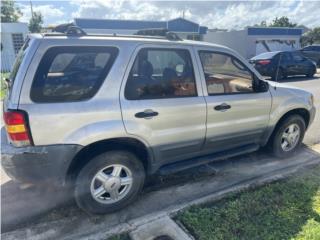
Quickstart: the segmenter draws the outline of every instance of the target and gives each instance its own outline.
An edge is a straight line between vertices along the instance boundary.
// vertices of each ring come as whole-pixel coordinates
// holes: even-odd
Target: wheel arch
[[[121,138],[116,138],[101,140],[90,144],[81,149],[74,157],[69,165],[66,175],[65,181],[68,183],[74,181],[79,172],[90,160],[92,158],[104,152],[111,150],[125,150],[131,152],[136,155],[138,159],[142,161],[146,173],[150,172],[152,166],[153,156],[151,148],[149,147],[141,141],[137,139],[128,137],[119,137]]]
[[[283,122],[284,121],[290,116],[294,115],[298,115],[302,117],[304,119],[306,128],[307,129],[309,125],[310,119],[310,114],[308,110],[304,108],[295,108],[297,109],[293,109],[285,113],[280,117],[270,133],[268,138],[267,139],[266,144],[268,144],[273,137],[276,131]]]

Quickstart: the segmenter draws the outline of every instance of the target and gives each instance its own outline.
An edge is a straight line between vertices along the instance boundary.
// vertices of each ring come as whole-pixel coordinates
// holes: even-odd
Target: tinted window
[[[31,99],[36,102],[64,102],[84,100],[92,97],[97,92],[108,73],[113,63],[118,52],[116,48],[106,47],[55,47],[48,50],[44,55],[39,65],[32,85],[31,94]]]
[[[291,53],[293,60],[298,62],[303,61],[304,58],[301,56],[302,55],[296,52],[292,52],[294,53]]]
[[[281,61],[282,63],[286,63],[291,61],[291,55],[288,53],[287,53],[283,52],[285,53],[280,53],[281,57]]]
[[[253,83],[252,74],[242,63],[233,57],[220,53],[200,51],[200,57],[204,72],[208,93],[209,95],[222,94],[240,93],[253,92],[252,83]]]
[[[193,67],[190,54],[188,50],[174,49],[142,49],[138,54],[131,70],[125,89],[125,97],[130,100],[149,99],[154,99],[197,96]]]

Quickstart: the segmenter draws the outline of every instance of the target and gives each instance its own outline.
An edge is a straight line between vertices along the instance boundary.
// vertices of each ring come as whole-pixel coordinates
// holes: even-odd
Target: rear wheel
[[[93,214],[103,214],[119,210],[133,201],[142,189],[145,177],[144,167],[134,154],[124,151],[110,151],[93,158],[83,168],[77,177],[75,189],[75,198],[78,206],[87,212]]]
[[[271,140],[270,145],[271,149],[273,153],[276,157],[285,158],[291,156],[300,146],[304,136],[305,132],[305,122],[303,118],[299,115],[291,115],[282,121],[278,127],[276,128]]]

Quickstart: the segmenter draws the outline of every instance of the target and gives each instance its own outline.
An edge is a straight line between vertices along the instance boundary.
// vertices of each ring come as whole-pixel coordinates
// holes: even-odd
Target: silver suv
[[[81,208],[90,213],[101,214],[117,210],[132,202],[141,190],[146,176],[157,173],[168,174],[206,163],[254,151],[263,146],[269,146],[274,155],[281,158],[291,155],[300,145],[306,129],[314,119],[315,113],[312,94],[303,90],[263,80],[259,73],[238,54],[229,48],[202,42],[181,40],[168,34],[164,37],[87,35],[82,32],[66,34],[53,34],[31,35],[19,53],[9,81],[10,89],[4,102],[4,118],[6,127],[2,131],[2,166],[10,177],[18,181],[37,184],[46,182],[72,187],[76,201]]]

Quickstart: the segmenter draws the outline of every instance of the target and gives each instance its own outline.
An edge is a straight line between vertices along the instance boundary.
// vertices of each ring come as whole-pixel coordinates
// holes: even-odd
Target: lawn
[[[209,205],[192,207],[178,214],[176,219],[182,223],[196,239],[206,240],[213,239],[243,239],[276,240],[280,239],[301,240],[320,240],[320,166],[315,168],[294,176],[286,180],[266,185],[255,190],[249,190],[229,197]]]

